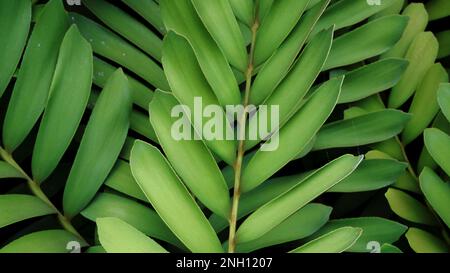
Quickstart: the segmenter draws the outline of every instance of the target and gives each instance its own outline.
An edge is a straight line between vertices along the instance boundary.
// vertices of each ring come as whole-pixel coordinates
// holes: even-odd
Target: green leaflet
[[[237,252],[249,252],[270,246],[301,239],[306,237],[314,233],[328,221],[332,208],[321,204],[312,203],[307,205],[290,216],[288,218],[261,237],[255,240],[242,244],[238,244],[236,248]]]
[[[419,173],[422,171],[425,166],[430,168],[434,170],[438,168],[438,166],[428,151],[425,145],[422,147],[422,151],[419,158],[417,166],[417,169]],[[442,112],[439,112],[433,122],[432,127],[440,130],[448,134],[450,134],[450,124],[445,117]]]
[[[207,80],[222,106],[229,105],[237,105],[240,101],[240,94],[238,85],[230,67],[226,59],[221,50],[207,31],[192,5],[190,0],[170,0],[161,2],[161,11],[165,25],[168,30],[172,30],[183,36],[188,40],[192,47],[199,65]],[[168,76],[172,73],[165,71]]]
[[[314,7],[303,16],[283,43],[278,47],[274,53],[261,68],[252,84],[249,101],[254,105],[258,105],[266,99],[283,79],[289,71],[296,58],[303,46],[312,29],[331,0],[322,0],[320,4]]]
[[[46,230],[44,231],[40,231],[28,234],[19,238],[0,249],[0,253],[68,253],[73,249],[69,247],[71,242],[79,243],[81,247],[86,246],[84,242],[80,242],[78,237],[71,233],[67,231],[63,230]]]
[[[167,161],[158,150],[154,147],[141,141],[136,141],[131,152],[131,170],[134,177],[141,188],[155,209],[163,220],[172,231],[184,244],[189,249],[193,252],[223,252],[220,242],[213,229],[200,209],[188,191],[176,175]]]
[[[71,170],[64,190],[63,203],[64,211],[67,216],[72,217],[78,214],[89,202],[93,198],[112,168],[120,152],[129,128],[129,120],[131,109],[131,100],[129,92],[127,79],[121,69],[118,69],[111,77],[99,97],[91,114]]]
[[[91,43],[94,52],[99,55],[111,60],[130,70],[135,73],[140,77],[157,88],[168,90],[169,87],[163,71],[158,64],[141,51],[136,48],[120,37],[97,23],[81,15],[74,13],[70,14],[71,19],[78,27],[83,36]]]
[[[258,30],[255,43],[254,60],[255,65],[258,66],[268,59],[273,53],[283,42],[297,23],[302,15],[309,1],[307,0],[286,0],[284,1],[274,1],[270,8],[270,12],[264,17]]]
[[[329,192],[355,192],[376,190],[390,185],[395,182],[399,176],[403,173],[407,165],[408,164],[399,161],[388,159],[367,159],[362,162],[354,172],[345,179],[329,190]]]
[[[157,135],[159,141],[169,161],[177,173],[193,194],[207,207],[212,211],[227,219],[230,213],[231,205],[227,186],[218,166],[212,155],[202,140],[189,139],[191,140],[179,139],[175,136],[172,128],[178,119],[171,116],[171,111],[179,105],[177,100],[169,93],[157,91],[150,105],[150,121]],[[192,126],[188,123],[188,127]]]
[[[254,5],[253,0],[229,0],[232,10],[237,18],[242,22],[249,26],[253,23],[254,11]]]
[[[253,190],[247,193],[242,194],[239,202],[238,215],[238,220],[245,216],[252,212],[271,200],[280,195],[291,188],[295,185],[302,182],[309,173],[303,173],[295,175],[274,178],[268,180]],[[226,228],[229,223],[224,219],[216,214],[212,214],[209,220],[214,229],[219,232]]]
[[[383,253],[403,253],[399,248],[393,245],[389,244],[383,244],[381,247],[380,252]]]
[[[400,133],[410,117],[408,114],[397,110],[387,109],[349,119],[333,122],[325,125],[319,132],[314,146],[314,150],[321,150],[329,148],[346,147],[350,147],[374,143],[386,140]]]
[[[403,132],[402,133],[402,142],[406,145],[410,143],[420,135],[428,126],[439,111],[439,107],[437,99],[437,94],[440,84],[444,82],[448,82],[448,76],[444,67],[439,63],[437,63],[430,67],[430,68],[423,78],[421,83],[419,84],[408,112],[412,115]]]
[[[435,220],[426,207],[417,200],[406,193],[402,191],[392,188],[390,188],[385,194],[386,198],[388,201],[392,211],[402,218],[415,223],[430,225],[437,225]]]
[[[274,0],[259,0],[258,14],[258,18],[261,24],[261,22],[263,22],[266,17],[267,13],[268,14],[272,7],[274,2]]]
[[[434,128],[429,128],[424,131],[424,139],[425,145],[428,151],[436,163],[450,176],[450,148],[449,150],[450,144],[450,136],[438,129]]]
[[[450,84],[448,83],[444,83],[439,86],[439,88],[437,96],[438,103],[442,112],[449,122],[450,122]]]
[[[144,194],[137,184],[132,175],[130,167],[128,163],[124,161],[119,159],[115,164],[115,165],[109,174],[104,183],[107,186],[115,190],[135,198],[145,202],[149,202],[148,201]]]
[[[333,45],[331,51],[324,68],[325,70],[355,63],[378,55],[386,51],[394,45],[399,40],[408,21],[408,17],[399,15],[389,15],[367,23],[360,27],[344,34],[333,41]]]
[[[92,50],[89,44],[81,35],[74,24],[67,32],[62,42],[46,108],[38,132],[33,152],[32,167],[33,179],[39,183],[43,181],[54,171],[69,145],[77,130],[88,102],[91,88],[93,67],[92,62]]]
[[[336,30],[349,26],[351,26],[373,15],[390,7],[393,3],[393,1],[380,1],[380,5],[368,5],[367,0],[342,0],[336,2],[328,8],[320,19],[315,28],[313,34],[315,34],[322,30],[330,27],[335,25]]]
[[[0,97],[2,96],[16,69],[22,55],[22,52],[25,46],[28,36],[31,20],[31,4],[29,0],[20,0],[18,1],[2,1],[0,4],[0,36],[3,42],[0,46],[0,58],[2,61],[0,64]]]
[[[64,9],[62,2],[58,0],[52,0],[46,5],[33,30],[24,54],[20,69],[8,107],[3,126],[3,143],[5,148],[10,152],[16,149],[22,142],[35,124],[45,107],[47,100],[51,82],[57,60],[58,50],[65,33],[69,25],[67,15]]]
[[[191,0],[192,3],[206,28],[223,52],[225,56],[231,64],[242,72],[246,71],[248,63],[247,51],[243,36],[240,30],[232,9],[231,5],[228,0],[205,1],[201,0]]]
[[[92,246],[87,249],[86,250],[84,253],[107,253],[103,247],[101,246]]]
[[[278,134],[271,137],[269,145],[278,144],[277,149],[270,151],[258,150],[243,170],[241,186],[243,192],[249,191],[263,182],[280,169],[302,151],[313,137],[329,116],[334,108],[338,99],[343,78],[338,79],[333,79],[321,85],[318,89],[296,114],[294,114],[287,124],[282,127]],[[301,135],[297,134],[300,129],[303,133]]]
[[[5,194],[0,196],[0,206],[1,210],[0,221],[0,228],[4,227],[11,224],[34,217],[46,215],[56,213],[54,209],[44,202],[38,198],[34,196],[29,195],[13,194]]]
[[[357,101],[390,88],[397,84],[407,67],[408,62],[402,59],[391,58],[393,59],[383,59],[378,61],[361,67],[345,74],[345,78],[339,99],[339,103],[345,103]]]
[[[165,28],[161,17],[159,4],[152,0],[122,0],[122,2],[129,6],[132,9],[141,16],[153,26],[162,34],[166,33],[165,32]]]
[[[135,201],[109,193],[101,193],[80,213],[85,217],[95,222],[97,218],[110,217],[118,218],[126,222],[139,230],[145,234],[154,238],[162,240],[170,243],[181,248],[184,248],[182,244],[174,235],[158,215],[155,211]]]
[[[346,227],[342,227],[328,233],[318,238],[311,241],[300,247],[289,252],[292,253],[340,253],[345,251],[355,244],[355,243],[362,234],[364,230],[360,228]]]
[[[439,215],[447,226],[450,227],[450,206],[448,206],[448,200],[450,200],[450,184],[444,181],[429,168],[425,167],[419,177],[420,183],[420,187],[427,200],[433,208],[435,212]]]
[[[16,169],[5,161],[0,161],[0,179],[5,178],[24,178],[23,174],[22,174]]]
[[[403,58],[414,38],[420,33],[424,31],[428,23],[428,15],[423,4],[421,3],[411,3],[403,10],[402,15],[409,17],[408,25],[406,27],[401,38],[395,46],[388,51],[382,54],[381,58],[388,58],[390,57]]]
[[[98,230],[98,234],[102,247],[109,253],[167,253],[167,251],[156,242],[132,226],[117,218],[111,217],[106,217],[96,219]]]
[[[134,131],[151,140],[156,143],[158,142],[157,139],[155,132],[149,121],[149,116],[146,114],[142,114],[144,113],[134,110],[131,112],[130,119],[130,128]]]
[[[435,20],[446,17],[450,15],[450,4],[448,1],[444,0],[431,0],[426,3],[426,7],[428,14],[429,12],[429,17],[430,21]]]
[[[450,55],[450,30],[445,30],[447,31],[443,31],[436,34],[436,37],[438,41],[439,45],[439,50],[437,58],[440,59],[444,58]]]
[[[421,229],[411,227],[405,235],[411,248],[417,253],[448,253],[449,250],[446,244],[434,235]]]
[[[333,220],[330,221],[317,233],[312,237],[316,238],[333,230],[343,227],[349,227],[347,226],[362,228],[364,232],[354,245],[346,251],[353,252],[369,252],[368,243],[372,241],[377,241],[381,246],[385,243],[392,243],[397,241],[402,234],[406,231],[407,227],[396,222],[377,217],[362,217],[358,218],[352,218]]]
[[[83,4],[95,15],[103,22],[113,30],[115,31],[137,46],[151,56],[160,61],[161,59],[162,47],[162,43],[161,39],[145,26],[121,9],[103,0],[83,0]]]
[[[296,63],[289,72],[287,76],[271,95],[265,100],[264,104],[270,109],[271,106],[279,106],[278,117],[280,126],[283,126],[298,109],[300,104],[319,74],[325,62],[330,50],[333,34],[333,27],[316,35],[312,41],[308,45],[303,52]],[[272,112],[268,110],[266,115],[259,110],[248,122],[247,131],[251,128],[258,128],[265,125],[268,130],[266,135],[260,136],[255,140],[251,139],[245,142],[246,149],[252,148],[263,139],[267,138],[269,134],[279,128],[270,128],[272,116]]]
[[[402,78],[397,85],[393,87],[389,97],[389,108],[397,108],[404,104],[412,95],[428,70],[433,64],[437,56],[439,46],[436,37],[430,32],[423,32],[416,35],[405,55],[405,59],[409,61],[409,65]]]
[[[293,187],[288,191],[277,197],[254,212],[241,224],[236,234],[238,243],[242,243],[257,239],[271,230],[295,212],[341,181],[354,171],[362,160],[362,157],[356,157],[348,154],[332,161],[306,178],[303,182]]]
[[[151,100],[153,95],[153,91],[148,88],[140,82],[133,78],[129,76],[127,76],[129,83],[130,90],[132,98],[134,104],[137,105],[143,109],[147,110],[149,104]],[[103,89],[105,85],[110,76],[117,70],[117,68],[98,58],[94,56],[93,63],[94,70],[93,81],[94,84]]]
[[[193,52],[188,42],[182,37],[177,35],[171,31],[165,37],[164,42],[162,63],[173,93],[180,103],[187,106],[192,111],[199,107],[195,102],[196,97],[201,98],[203,107],[210,105],[217,105],[220,103],[207,83],[203,75]],[[204,131],[194,119],[194,112],[188,115],[197,133],[202,136],[209,148],[231,166],[235,159],[235,145],[234,141],[228,140],[210,140],[201,134]],[[207,124],[212,118],[203,117],[203,122],[200,124]],[[224,113],[223,115],[224,128],[228,126]]]

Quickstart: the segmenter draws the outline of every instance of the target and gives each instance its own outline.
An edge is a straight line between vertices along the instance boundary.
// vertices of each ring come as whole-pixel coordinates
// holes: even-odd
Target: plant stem
[[[238,215],[238,210],[240,195],[241,194],[240,190],[243,158],[245,151],[245,140],[246,124],[248,113],[248,108],[252,77],[254,69],[253,58],[254,60],[254,50],[257,31],[259,27],[259,22],[257,18],[257,8],[254,22],[251,29],[252,33],[252,39],[250,49],[248,65],[246,73],[246,81],[244,98],[243,107],[244,105],[244,110],[238,121],[239,131],[239,138],[238,148],[234,170],[235,172],[233,198],[232,205],[229,222],[230,222],[229,235],[229,240],[228,253],[235,253],[236,243],[236,226]]]
[[[80,238],[83,243],[87,243],[81,235],[77,231],[73,226],[68,218],[63,215],[57,208],[49,199],[42,190],[39,184],[30,177],[17,163],[14,159],[11,154],[1,147],[0,148],[0,157],[2,158],[9,164],[19,172],[27,182],[28,185],[32,193],[52,208],[56,212],[58,220],[64,229]]]

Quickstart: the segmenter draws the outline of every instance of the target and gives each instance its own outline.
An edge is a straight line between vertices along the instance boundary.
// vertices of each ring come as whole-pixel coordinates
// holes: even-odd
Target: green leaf
[[[225,56],[231,64],[242,72],[246,71],[248,62],[247,52],[245,42],[235,17],[229,0],[204,1],[202,0],[193,0],[191,1],[203,23],[210,34],[214,39],[223,52]]]
[[[111,31],[91,20],[81,15],[75,13],[71,13],[70,16],[72,20],[78,27],[83,36],[90,42],[94,52],[99,55],[111,60],[130,70],[143,79],[157,88],[168,90],[169,87],[163,71],[159,65],[144,53]]]
[[[423,32],[415,36],[404,58],[409,61],[409,65],[398,84],[392,88],[389,98],[389,108],[397,108],[404,104],[413,94],[419,84],[429,69],[434,63],[437,56],[439,46],[436,37],[430,32]]]
[[[161,2],[161,11],[165,25],[168,30],[172,30],[186,38],[191,45],[198,61],[198,64],[203,72],[207,80],[222,106],[229,105],[237,105],[240,101],[240,94],[237,82],[227,61],[224,55],[204,26],[192,5],[190,0],[170,0]],[[167,76],[171,75],[170,71],[165,71]]]
[[[400,38],[407,23],[408,19],[406,16],[395,15],[391,15],[369,22],[358,28],[344,34],[333,41],[333,45],[331,51],[324,68],[326,70],[337,67],[347,65],[373,57],[385,52],[395,44]]]
[[[330,189],[329,192],[356,192],[376,190],[387,186],[393,184],[404,171],[407,165],[407,164],[395,160],[387,159],[367,159],[362,162],[354,172],[340,183]]]
[[[346,251],[353,252],[369,252],[370,249],[367,248],[369,242],[373,241],[378,242],[381,246],[385,243],[393,243],[397,241],[402,234],[406,231],[407,227],[396,222],[382,218],[376,217],[362,217],[358,218],[352,218],[333,220],[329,221],[314,237],[315,238],[336,229],[343,227],[349,227],[347,226],[362,228],[364,232],[354,245]]]
[[[448,253],[449,250],[446,244],[435,236],[430,233],[420,229],[411,227],[405,235],[411,248],[417,253]]]
[[[307,205],[290,216],[277,226],[258,239],[245,243],[236,245],[236,252],[251,252],[266,247],[280,244],[301,239],[311,235],[321,227],[328,221],[332,208],[321,204],[313,203]]]
[[[227,219],[229,215],[231,207],[231,203],[226,183],[214,158],[202,140],[197,140],[193,139],[187,140],[175,138],[172,128],[178,119],[171,116],[172,110],[178,105],[178,101],[169,93],[157,91],[150,105],[150,121],[158,137],[158,139],[169,161],[174,169],[192,193],[195,196],[207,207],[212,211]]]
[[[257,33],[256,42],[255,40],[254,62],[257,66],[261,64],[269,58],[273,53],[282,43],[296,25],[303,13],[309,1],[307,0],[287,0],[283,1],[274,1],[270,9],[270,11],[263,19]]]
[[[69,247],[71,243],[78,243],[82,247],[87,245],[76,236],[68,231],[62,230],[46,230],[44,231],[39,231],[32,233],[26,235],[19,238],[0,249],[0,253],[68,253],[73,249]]]
[[[1,228],[14,223],[31,218],[55,213],[57,212],[54,209],[44,202],[38,198],[34,196],[29,195],[11,194],[0,195],[0,207],[2,208],[2,212],[0,216],[0,228]]]
[[[164,43],[163,66],[166,73],[173,93],[180,103],[187,106],[192,114],[188,114],[189,118],[194,126],[196,132],[203,132],[201,125],[202,124],[207,124],[213,117],[203,117],[201,124],[195,122],[193,110],[199,107],[195,102],[195,98],[201,97],[203,108],[212,105],[218,105],[219,102],[202,74],[200,67],[190,46],[187,40],[171,31],[165,36]],[[234,141],[228,140],[208,140],[209,138],[199,133],[205,141],[209,148],[228,164],[232,165],[235,159],[235,145]],[[224,129],[227,123],[225,116],[223,112],[222,121],[223,119]]]
[[[449,136],[440,130],[435,128],[429,128],[424,131],[424,137],[425,145],[428,151],[436,163],[450,176],[450,136]]]
[[[271,94],[287,74],[299,53],[305,43],[318,19],[324,11],[331,0],[322,0],[321,3],[314,7],[303,16],[283,43],[278,47],[274,53],[262,66],[252,84],[249,100],[251,104],[257,105],[263,102],[269,94]],[[308,72],[311,70],[306,70],[303,72]],[[242,0],[236,0],[243,2]]]
[[[393,245],[389,244],[383,244],[380,249],[381,253],[403,253],[399,248]]]
[[[382,58],[386,58],[393,57],[400,58],[404,57],[411,43],[416,36],[420,33],[424,31],[428,23],[428,15],[423,4],[421,3],[411,3],[403,10],[402,15],[409,17],[409,21],[401,38],[395,46],[381,56]]]
[[[318,89],[303,106],[289,121],[279,132],[279,134],[272,136],[269,141],[273,144],[278,144],[277,149],[270,151],[258,150],[243,170],[241,186],[243,192],[251,190],[266,180],[290,161],[303,150],[329,116],[334,108],[338,99],[343,78],[328,81],[318,88]],[[298,135],[299,129],[304,133]]]
[[[80,213],[85,217],[95,222],[97,218],[110,217],[118,218],[126,222],[139,230],[148,236],[168,242],[183,249],[184,247],[182,244],[174,235],[158,215],[155,211],[135,201],[109,193],[101,193]]]
[[[3,41],[0,46],[0,58],[2,61],[0,64],[0,97],[2,96],[16,69],[19,62],[28,37],[28,34],[31,22],[31,4],[29,0],[20,0],[18,1],[2,1],[0,4],[0,37],[2,37]]]
[[[200,209],[186,188],[178,178],[167,161],[158,150],[154,147],[141,141],[136,141],[131,152],[131,170],[134,177],[141,188],[155,209],[163,220],[172,231],[185,245],[189,249],[193,252],[223,252],[220,242],[213,229]]]
[[[402,135],[402,142],[406,145],[410,143],[420,135],[428,126],[439,111],[439,107],[437,97],[439,87],[442,82],[448,82],[448,76],[444,67],[439,62],[430,67],[415,92],[413,100],[409,109],[409,112],[412,116],[410,120],[406,125]]]
[[[155,241],[125,222],[117,218],[109,217],[99,218],[96,220],[98,229],[98,234],[102,247],[109,253],[166,253],[168,252]]]
[[[448,83],[444,83],[439,86],[439,88],[437,96],[438,103],[442,112],[450,123],[450,84]]]
[[[234,13],[237,18],[242,22],[249,26],[253,23],[254,11],[254,5],[253,0],[229,0],[229,2]]]
[[[162,43],[161,39],[144,25],[121,9],[103,0],[83,0],[83,4],[96,16],[104,23],[116,32],[137,46],[151,56],[160,61],[162,52]]]
[[[32,171],[34,180],[38,182],[44,181],[55,169],[64,154],[76,132],[79,125],[88,101],[90,93],[92,81],[92,50],[88,42],[83,39],[76,26],[73,25],[66,34],[63,40],[59,54],[58,60],[50,91],[49,99],[38,132],[33,152],[32,165]]]
[[[63,203],[64,211],[70,218],[79,213],[89,202],[93,198],[100,187],[113,167],[123,145],[129,128],[129,120],[131,109],[131,100],[129,92],[127,79],[120,68],[111,77],[99,97],[90,117],[82,139],[64,190]]]
[[[329,148],[346,147],[352,147],[374,143],[386,140],[400,133],[410,117],[408,114],[397,110],[388,109],[375,112],[349,119],[333,122],[325,125],[319,132],[314,146],[314,150],[321,150]]]
[[[388,89],[397,84],[406,69],[408,62],[402,59],[393,59],[384,59],[361,67],[345,74],[345,78],[339,99],[339,103],[344,103],[353,102]]]
[[[282,126],[298,109],[300,104],[322,69],[330,50],[333,34],[333,27],[316,35],[313,40],[309,43],[287,75],[273,93],[269,94],[265,90],[260,94],[264,100],[264,104],[269,108],[275,106],[279,106],[278,116],[279,122]],[[272,116],[271,111],[267,111],[267,117],[259,111],[249,122],[248,128],[257,128],[263,126],[272,130],[274,129],[270,128]],[[255,141],[246,141],[246,149],[251,148],[258,143],[261,139],[265,139],[269,134],[260,137]],[[267,99],[264,98],[270,95]],[[265,122],[267,124],[261,125]]]
[[[101,246],[92,246],[88,248],[84,253],[107,253],[105,249]]]
[[[161,34],[165,34],[165,28],[161,17],[159,4],[153,0],[122,0],[123,4],[124,3],[141,16],[148,22],[158,30]]]
[[[280,195],[302,181],[309,173],[302,173],[296,175],[280,177],[273,178],[268,180],[253,190],[247,193],[243,193],[239,201],[238,213],[237,218],[240,219],[245,216],[252,212],[271,200]],[[229,222],[216,214],[212,214],[209,220],[214,229],[219,232],[228,226]]]
[[[314,240],[309,242],[302,246],[291,251],[290,253],[340,253],[345,251],[355,244],[355,243],[364,231],[360,228],[347,227],[343,227],[332,231]]]
[[[355,170],[361,161],[363,157],[356,157],[348,154],[332,161],[306,178],[303,182],[293,187],[292,188],[263,206],[250,215],[241,225],[236,234],[238,243],[242,243],[257,239],[265,234],[282,222],[296,211],[301,208],[344,179]]]
[[[420,187],[427,200],[430,204],[434,210],[442,219],[447,226],[450,227],[450,207],[448,204],[448,200],[450,200],[450,184],[444,181],[429,168],[425,167],[421,173],[419,178],[420,180]]]
[[[65,33],[69,25],[68,18],[61,1],[57,0],[53,0],[47,3],[39,19],[34,28],[25,51],[19,72],[8,107],[4,121],[3,128],[3,143],[5,148],[10,152],[14,150],[21,144],[33,127],[44,109],[47,102],[49,90],[57,60],[58,50]],[[17,16],[15,12],[13,16]]]
[[[321,17],[314,30],[313,34],[315,34],[322,30],[330,27],[335,25],[336,30],[349,26],[351,26],[364,20],[373,15],[390,7],[393,3],[393,1],[380,1],[380,4],[374,5],[368,5],[367,0],[343,0],[339,1],[335,1],[335,3],[329,7]]]
[[[148,201],[144,194],[132,176],[130,167],[128,163],[122,160],[117,160],[113,168],[106,179],[104,183],[107,186],[115,190],[145,202],[149,202]]]
[[[439,50],[438,54],[437,59],[441,59],[446,57],[450,55],[450,30],[446,30],[435,34],[439,44]]]
[[[392,211],[402,218],[412,222],[421,224],[430,225],[438,225],[429,210],[421,203],[416,199],[412,197],[408,194],[402,191],[392,188],[390,188],[385,194],[386,198],[388,201]]]
[[[4,161],[0,161],[0,179],[5,178],[24,178],[24,175],[21,173],[15,168],[6,162]]]
[[[128,80],[132,97],[133,103],[139,106],[146,111],[151,100],[154,92],[139,81],[127,75]],[[99,87],[103,89],[106,84],[108,79],[117,69],[117,68],[102,60],[94,56],[93,63],[94,71],[93,79],[93,83]]]
[[[448,1],[444,0],[431,0],[426,3],[426,7],[428,14],[429,12],[429,17],[430,21],[436,20],[439,19],[446,17],[450,15],[450,4]]]

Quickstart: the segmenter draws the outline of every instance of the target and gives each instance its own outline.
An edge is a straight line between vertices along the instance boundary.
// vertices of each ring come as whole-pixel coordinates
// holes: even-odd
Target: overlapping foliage
[[[436,23],[450,15],[448,1],[432,0],[423,3],[409,3],[404,0],[381,1],[375,6],[364,0],[126,0],[119,1],[86,0],[77,8],[65,6],[61,0],[37,1],[0,1],[0,35],[5,40],[0,47],[0,120],[2,137],[0,151],[0,252],[69,252],[74,242],[86,252],[230,252],[274,251],[299,253],[312,252],[448,252],[450,219],[450,87],[448,81],[449,31]],[[201,97],[205,105],[279,105],[280,130],[254,140],[175,140],[170,132],[175,120],[170,109],[179,104],[193,107],[195,97]],[[261,126],[254,115],[242,115],[223,125],[238,128],[247,133],[250,125]],[[278,148],[269,152],[260,147],[277,137]],[[194,132],[201,132],[192,121]]]

